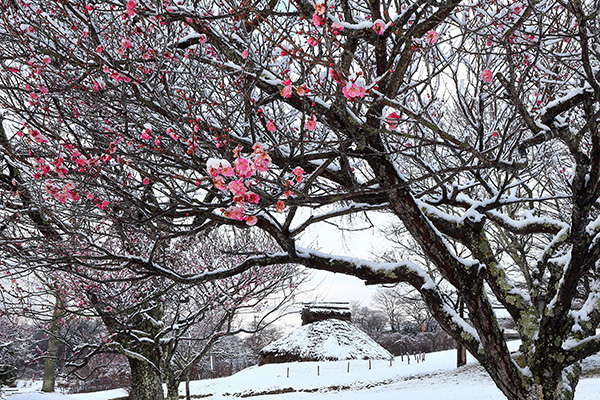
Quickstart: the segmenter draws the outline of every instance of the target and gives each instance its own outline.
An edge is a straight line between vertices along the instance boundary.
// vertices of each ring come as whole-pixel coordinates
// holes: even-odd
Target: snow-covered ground
[[[248,368],[230,377],[211,380],[195,381],[190,384],[192,394],[210,399],[233,399],[248,395],[257,400],[331,400],[338,399],[353,400],[425,399],[456,400],[505,400],[503,396],[480,366],[471,359],[467,366],[455,369],[455,351],[445,351],[426,355],[426,360],[418,363],[412,358],[409,365],[405,359],[396,358],[392,365],[382,360],[372,361],[370,370],[368,361],[351,361],[349,373],[347,361],[274,364]],[[56,394],[46,395],[34,391],[7,396],[6,400],[108,400],[127,395],[123,389],[85,394],[63,395]],[[578,387],[575,400],[597,400],[600,392],[600,376],[584,376]],[[600,370],[600,354],[587,359],[584,370]],[[181,394],[185,394],[182,385]]]

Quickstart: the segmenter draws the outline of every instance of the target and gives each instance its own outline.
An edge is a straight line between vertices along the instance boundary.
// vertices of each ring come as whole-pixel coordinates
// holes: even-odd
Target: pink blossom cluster
[[[313,24],[318,27],[324,24],[324,18],[318,14],[316,13],[314,13],[312,19]]]
[[[319,43],[319,39],[313,37],[309,37],[307,40],[307,43],[312,46],[317,46]]]
[[[307,88],[306,84],[302,84],[296,88],[296,91],[299,96],[303,96],[309,93],[309,89]]]
[[[315,13],[321,16],[325,14],[327,10],[325,3],[316,3],[315,6]]]
[[[60,188],[56,186],[51,182],[47,182],[46,185],[46,189],[47,193],[51,195],[54,199],[62,203],[65,203],[67,199],[71,199],[75,201],[79,200],[79,196],[75,190],[75,184],[71,182],[65,184]]]
[[[35,129],[31,129],[29,132],[29,133],[35,142],[38,143],[43,144],[48,142],[48,140],[39,130]]]
[[[172,128],[168,128],[167,127],[166,132],[173,140],[178,141],[179,138],[177,136]]]
[[[292,93],[292,88],[290,79],[282,82],[284,86],[283,87],[280,91],[281,96],[285,98],[290,98]]]
[[[234,205],[226,209],[222,210],[225,217],[237,220],[244,220],[249,225],[253,225],[257,223],[257,218],[253,215],[245,215],[245,208],[247,204],[258,204],[260,199],[259,195],[251,191],[252,183],[250,180],[257,172],[265,172],[269,169],[270,157],[261,144],[257,143],[253,147],[253,153],[247,156],[240,155],[240,150],[239,146],[234,152],[236,156],[233,166],[227,160],[211,158],[207,161],[207,171],[212,178],[215,188],[225,191],[229,191],[233,196]]]
[[[294,175],[296,182],[300,183],[303,179],[304,171],[301,167],[296,167],[293,171],[292,169],[292,174]]]
[[[126,82],[130,82],[131,78],[127,76],[115,71],[111,72],[110,68],[109,67],[105,65],[103,68],[103,72],[109,74],[112,79],[117,82],[123,81]]]
[[[126,5],[126,12],[128,16],[132,16],[136,13],[135,9],[137,5],[136,1],[132,0],[129,0]]]
[[[152,136],[152,128],[149,124],[145,124],[144,126],[144,130],[142,131],[141,138],[144,140],[150,139]]]
[[[298,166],[292,170],[293,179],[288,179],[287,182],[288,189],[284,192],[284,196],[287,198],[294,196],[294,194],[291,187],[298,183],[300,183],[304,180],[304,176],[305,172],[302,168]],[[285,202],[281,200],[277,202],[276,211],[281,212],[285,209]]]
[[[282,82],[283,86],[280,90],[280,95],[285,98],[290,98],[293,92],[293,87],[291,81],[288,79]],[[300,96],[304,96],[309,93],[309,89],[307,88],[306,83],[296,87],[296,93]],[[270,126],[267,127],[272,132],[276,130],[276,129],[271,130]],[[275,126],[273,123],[273,127]]]
[[[268,131],[269,130],[271,132],[275,132],[277,130],[277,126],[275,124],[272,120],[269,120],[266,125]]]
[[[38,179],[44,177],[49,173],[51,172],[51,166],[47,164],[45,159],[43,158],[35,158],[34,167],[38,172],[33,175],[35,179]]]

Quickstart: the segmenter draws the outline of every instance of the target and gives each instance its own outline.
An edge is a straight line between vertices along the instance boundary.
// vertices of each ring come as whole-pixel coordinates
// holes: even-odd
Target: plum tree
[[[0,26],[3,43],[0,103],[7,119],[2,178],[4,224],[22,234],[2,237],[2,249],[23,265],[42,265],[64,271],[110,259],[102,268],[127,268],[145,276],[163,276],[180,283],[201,284],[212,277],[227,278],[251,267],[290,263],[357,276],[369,284],[407,282],[420,292],[439,324],[476,357],[508,399],[572,399],[580,374],[580,360],[600,350],[598,274],[598,199],[600,186],[598,1],[516,1],[334,0],[330,1],[226,0],[51,2],[4,0]],[[347,215],[385,213],[388,223],[403,227],[436,272],[465,305],[469,321],[455,312],[418,259],[386,262],[335,255],[300,245],[308,229]],[[202,274],[180,272],[162,261],[157,250],[172,238],[189,236],[219,224],[264,231],[278,243],[282,251],[254,253],[237,266]],[[44,236],[43,249],[29,250],[31,230],[43,231],[42,224],[21,208],[29,195],[44,218],[61,227],[61,241]],[[523,342],[518,355],[510,354],[491,305],[499,301],[514,321]],[[118,252],[106,245],[118,229],[146,237],[143,248],[121,234]]]

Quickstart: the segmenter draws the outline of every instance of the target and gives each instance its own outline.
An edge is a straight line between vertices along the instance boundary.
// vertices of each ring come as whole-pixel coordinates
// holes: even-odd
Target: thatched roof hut
[[[271,363],[279,363],[297,361],[343,360],[358,359],[389,359],[394,356],[374,341],[365,333],[351,324],[349,320],[349,309],[348,313],[342,312],[343,320],[334,316],[328,319],[321,319],[314,322],[304,324],[287,335],[265,347],[259,352],[259,365]],[[336,313],[324,312],[321,306],[317,311],[318,317],[328,314],[332,315]],[[305,314],[306,306],[303,312],[303,322]]]

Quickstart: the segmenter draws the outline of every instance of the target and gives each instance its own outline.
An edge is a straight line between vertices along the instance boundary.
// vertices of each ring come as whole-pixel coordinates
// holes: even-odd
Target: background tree
[[[385,315],[382,314],[380,310],[371,308],[364,306],[358,301],[350,302],[350,306],[352,318],[352,323],[368,334],[373,338],[377,337],[378,334],[384,331],[388,322]]]
[[[403,303],[398,293],[395,292],[394,289],[384,288],[379,290],[373,295],[373,300],[375,307],[385,314],[392,332],[397,332],[402,322],[401,310]]]
[[[4,168],[23,170],[23,179],[3,179],[5,211],[24,200],[20,186],[35,188],[37,209],[68,233],[68,239],[44,236],[43,258],[27,247],[30,231],[3,240],[1,246],[13,259],[70,271],[84,264],[110,259],[102,268],[126,267],[140,275],[164,275],[175,281],[198,284],[208,279],[205,275],[184,274],[164,264],[155,250],[173,237],[189,235],[219,224],[266,231],[283,249],[277,254],[256,253],[235,267],[212,273],[224,278],[255,266],[290,262],[357,276],[369,283],[408,282],[422,295],[439,324],[474,355],[508,399],[571,399],[581,372],[579,361],[600,349],[597,275],[600,246],[597,241],[600,164],[598,130],[599,84],[598,1],[481,2],[375,1],[306,2],[288,1],[146,3],[133,1],[88,3],[17,3],[5,0],[0,33],[11,39],[3,54],[0,103],[16,126],[7,139],[15,144],[5,148]],[[434,268],[465,305],[472,326],[453,310],[436,281],[418,263],[399,259],[386,263],[332,255],[300,246],[297,240],[312,226],[345,215],[382,211],[390,224],[403,225]],[[516,361],[508,349],[492,307],[492,296],[506,308],[517,327],[523,343]],[[102,246],[121,227],[149,237],[140,249],[125,239],[120,249],[134,246],[124,255]],[[24,231],[24,224],[6,212],[2,219]],[[580,311],[570,310],[577,297],[582,297]]]
[[[13,385],[18,377],[24,374],[26,367],[31,363],[39,356],[32,347],[33,339],[32,329],[19,318],[15,316],[10,317],[3,312],[0,316],[0,387],[6,385]]]

